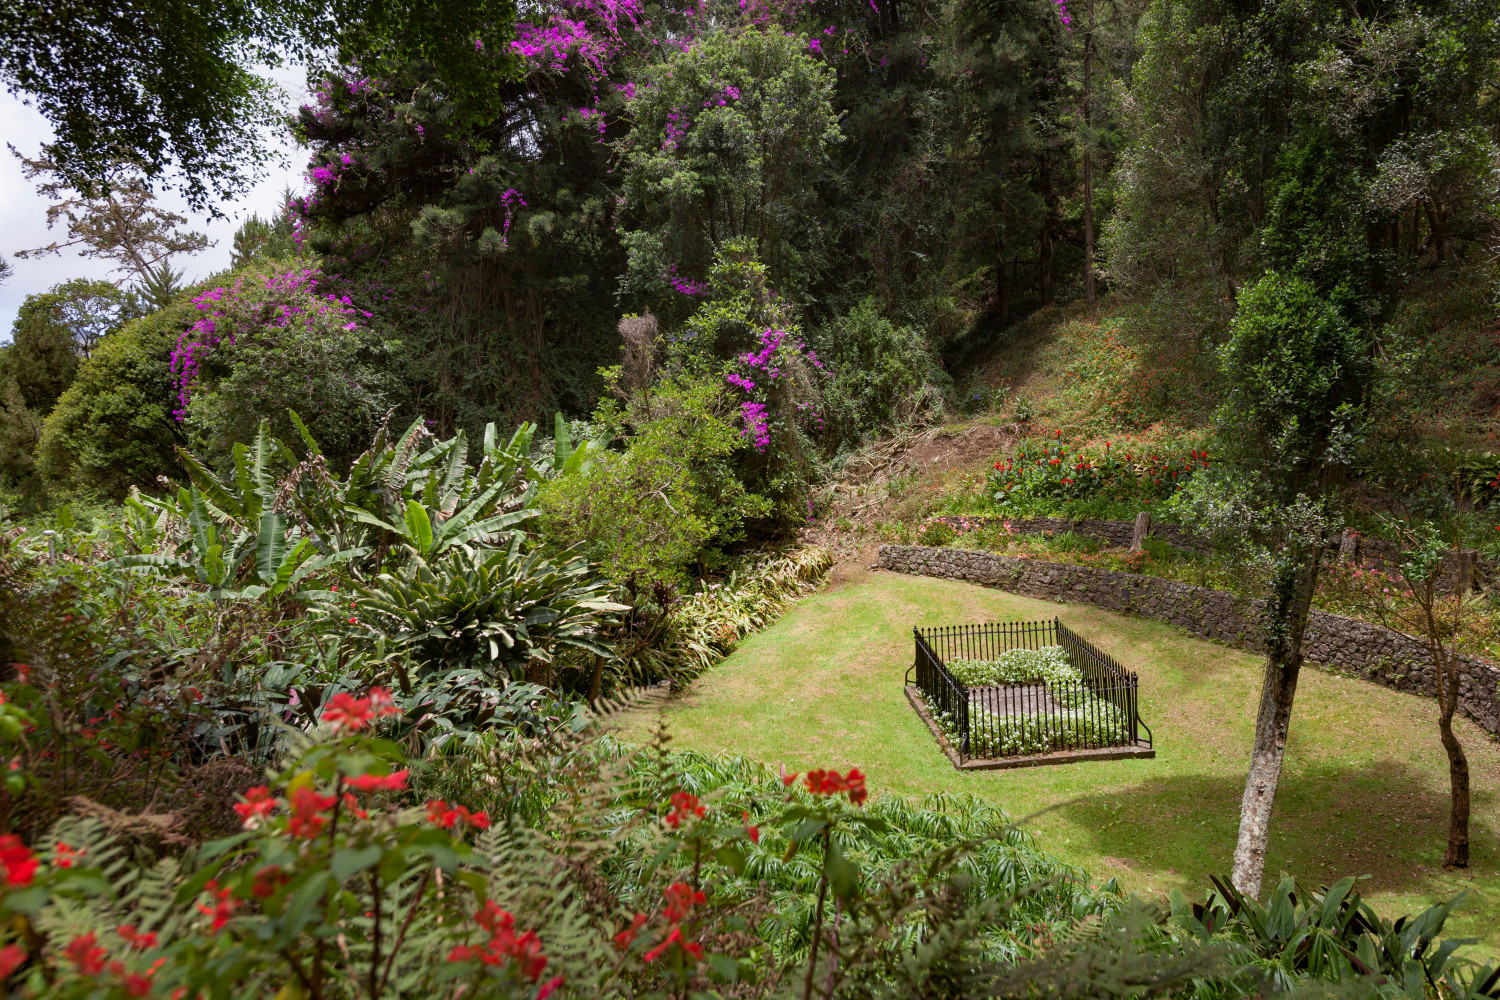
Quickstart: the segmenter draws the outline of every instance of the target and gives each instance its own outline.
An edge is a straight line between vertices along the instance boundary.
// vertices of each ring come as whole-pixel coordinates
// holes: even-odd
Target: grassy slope
[[[869,773],[872,790],[914,796],[939,791],[969,791],[994,801],[1018,818],[1049,809],[1028,822],[1046,849],[1101,876],[1118,875],[1126,889],[1151,898],[1175,886],[1199,896],[1209,874],[1228,873],[1259,690],[1259,658],[1185,635],[1167,626],[1087,608],[1049,604],[971,585],[883,573],[860,573],[842,585],[808,598],[773,627],[747,640],[734,654],[664,708],[678,746],[740,754],[796,770],[829,765],[858,765]],[[1271,838],[1268,873],[1286,870],[1318,882],[1353,872],[1372,875],[1366,891],[1383,911],[1408,912],[1467,888],[1476,891],[1448,931],[1483,938],[1488,950],[1500,951],[1500,876],[1496,840],[1500,746],[1466,721],[1460,728],[1474,770],[1473,867],[1467,875],[1444,872],[1439,865],[1446,827],[1446,769],[1430,701],[1309,669],[1303,673]],[[1142,677],[1143,715],[1156,732],[1157,759],[961,774],[953,769],[904,699],[901,678],[911,658],[911,625],[1055,616],[1103,646]],[[655,709],[627,719],[625,736],[642,740],[655,727]]]

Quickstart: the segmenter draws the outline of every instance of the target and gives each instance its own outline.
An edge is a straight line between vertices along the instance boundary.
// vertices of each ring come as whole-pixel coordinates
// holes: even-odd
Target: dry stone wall
[[[1260,651],[1262,602],[1226,592],[1128,572],[1019,558],[965,549],[885,545],[879,550],[879,566],[892,571],[974,582],[1041,599],[1092,605],[1113,611],[1138,614],[1245,650]],[[1315,610],[1310,615],[1304,646],[1305,657],[1317,665],[1353,674],[1399,690],[1434,695],[1436,678],[1424,644],[1416,638],[1386,628]],[[1491,733],[1500,733],[1500,667],[1466,656],[1460,660],[1460,711]]]

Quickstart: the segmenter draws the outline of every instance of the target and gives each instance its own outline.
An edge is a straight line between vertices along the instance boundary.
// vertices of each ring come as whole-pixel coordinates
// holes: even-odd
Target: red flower
[[[54,868],[65,869],[70,868],[76,863],[78,856],[84,853],[84,849],[76,849],[63,842],[57,842],[52,863]]]
[[[343,792],[342,800],[344,806],[352,815],[361,820],[368,819],[368,812],[359,806],[359,802],[355,795],[351,792]]]
[[[684,883],[679,882],[673,884],[664,891],[664,912],[669,923],[679,923],[686,919],[694,905],[706,902],[706,895],[700,890],[696,890]]]
[[[544,1000],[548,997],[560,987],[564,981],[564,976],[560,975],[553,978],[543,985],[537,995],[537,1000]]]
[[[486,901],[480,912],[476,914],[476,922],[490,934],[490,941],[482,948],[472,948],[468,946],[458,946],[451,951],[448,958],[450,962],[478,961],[485,965],[498,966],[508,961],[513,961],[521,973],[533,983],[539,979],[549,960],[542,952],[540,942],[534,931],[528,931],[518,936],[515,932],[514,915],[499,908],[493,901]]]
[[[614,941],[618,949],[624,950],[629,947],[636,939],[641,928],[649,920],[645,914],[637,913],[633,918],[631,926],[615,935]]]
[[[653,962],[665,952],[674,944],[678,945],[684,953],[700,961],[704,956],[703,948],[696,942],[688,941],[683,937],[680,927],[673,926],[666,938],[654,948],[644,954],[643,959],[648,963]]]
[[[845,777],[845,788],[851,802],[858,806],[863,804],[868,796],[865,784],[865,776],[856,768],[851,768]]]
[[[65,947],[65,954],[83,976],[96,976],[105,970],[106,949],[96,945],[96,939],[93,931],[76,937]]]
[[[138,933],[135,925],[129,924],[118,927],[117,934],[136,950],[147,950],[156,946],[158,938],[154,932]]]
[[[15,834],[0,835],[0,869],[3,869],[6,882],[12,887],[22,887],[30,885],[40,862]]]
[[[804,780],[810,794],[826,796],[847,793],[853,804],[860,805],[868,798],[865,786],[865,777],[857,768],[853,768],[845,775],[841,775],[835,770],[826,771],[821,769],[809,771]]]
[[[372,716],[369,698],[355,698],[347,692],[342,692],[333,697],[321,715],[321,720],[337,729],[347,729],[351,731],[357,731],[367,726]]]
[[[754,844],[758,844],[759,838],[759,832],[758,827],[749,823],[748,816],[748,812],[742,811],[742,820],[746,834]]]
[[[382,687],[376,686],[369,689],[369,699],[371,707],[376,716],[402,715],[402,710],[395,705],[392,692]]]
[[[457,811],[448,809],[446,802],[440,799],[433,799],[426,803],[428,811],[427,818],[429,822],[447,829],[451,829],[455,823],[458,817]]]
[[[312,787],[303,785],[294,790],[291,797],[291,806],[292,814],[289,824],[289,829],[292,834],[309,840],[318,836],[328,819],[323,813],[335,805],[338,800],[334,797],[319,795]]]
[[[252,895],[259,899],[267,899],[290,881],[291,876],[278,865],[268,865],[256,871],[251,889]]]
[[[196,905],[199,912],[212,917],[211,931],[216,933],[223,927],[234,914],[237,904],[231,896],[232,889],[228,887],[220,888],[216,880],[211,880],[206,884],[205,889],[213,893],[215,901],[212,906],[200,903]]]
[[[456,805],[451,808],[443,800],[434,799],[427,802],[428,813],[427,817],[428,821],[445,829],[452,829],[457,821],[461,820],[467,824],[478,829],[486,829],[491,825],[487,812],[471,812],[463,805]]]
[[[26,951],[16,945],[12,944],[0,949],[0,983],[9,978],[12,973],[25,961],[28,956]]]
[[[665,818],[665,822],[674,830],[678,828],[683,819],[693,816],[701,817],[705,815],[706,810],[700,803],[698,798],[691,793],[679,791],[672,794],[671,800],[672,809]]]
[[[382,777],[368,774],[345,779],[347,784],[362,792],[369,792],[382,789],[396,791],[404,790],[409,776],[409,769],[403,769]]]
[[[130,997],[137,998],[144,998],[149,996],[153,985],[153,981],[150,975],[138,973],[122,973],[122,984]]]
[[[248,789],[244,794],[245,801],[234,804],[234,809],[241,818],[246,829],[254,829],[261,820],[269,816],[277,805],[277,801],[267,786],[258,786]]]
[[[797,777],[797,772],[792,772],[782,774],[782,779],[785,786],[791,786],[795,781]]]

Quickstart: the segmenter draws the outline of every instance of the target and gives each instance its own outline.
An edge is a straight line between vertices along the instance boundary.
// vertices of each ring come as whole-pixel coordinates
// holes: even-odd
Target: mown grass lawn
[[[772,628],[754,636],[678,698],[624,718],[624,738],[644,741],[664,712],[675,746],[742,755],[798,771],[817,766],[859,766],[868,774],[871,791],[916,796],[939,791],[968,792],[996,802],[1034,831],[1044,848],[1100,877],[1118,876],[1127,890],[1152,899],[1175,887],[1199,897],[1209,875],[1229,871],[1260,683],[1261,658],[1186,635],[1168,626],[1088,608],[1042,602],[972,585],[882,572],[862,572],[803,601]],[[1489,952],[1500,951],[1500,876],[1496,840],[1500,745],[1464,719],[1459,730],[1471,762],[1473,791],[1473,867],[1461,875],[1441,868],[1447,816],[1447,771],[1431,701],[1309,668],[1302,673],[1270,844],[1268,878],[1284,870],[1313,883],[1349,874],[1369,874],[1363,891],[1383,912],[1410,912],[1469,888],[1472,896],[1447,927],[1449,934],[1482,938]],[[902,681],[912,656],[912,625],[1049,618],[1056,616],[1141,674],[1142,715],[1155,732],[1157,758],[962,774],[953,768],[904,698]]]

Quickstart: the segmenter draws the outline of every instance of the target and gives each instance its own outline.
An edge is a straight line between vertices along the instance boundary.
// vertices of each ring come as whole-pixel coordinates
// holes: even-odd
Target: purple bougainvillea
[[[200,377],[203,362],[220,346],[235,343],[239,337],[268,335],[297,325],[312,333],[354,330],[373,314],[355,307],[350,297],[318,290],[324,276],[318,268],[295,265],[286,270],[276,270],[264,275],[240,275],[231,285],[212,288],[192,301],[199,314],[197,320],[179,336],[171,357],[171,368],[179,406],[172,412],[178,421],[185,419],[194,386]]]
[[[734,363],[740,367],[725,374],[726,383],[743,393],[747,398],[740,403],[742,425],[741,436],[749,439],[756,450],[764,453],[771,441],[770,427],[774,415],[769,407],[773,402],[785,407],[791,373],[805,364],[821,370],[824,365],[799,337],[780,329],[767,329],[759,335],[759,348],[739,354]],[[790,417],[805,426],[822,428],[823,416],[812,403],[800,402],[791,407]]]

